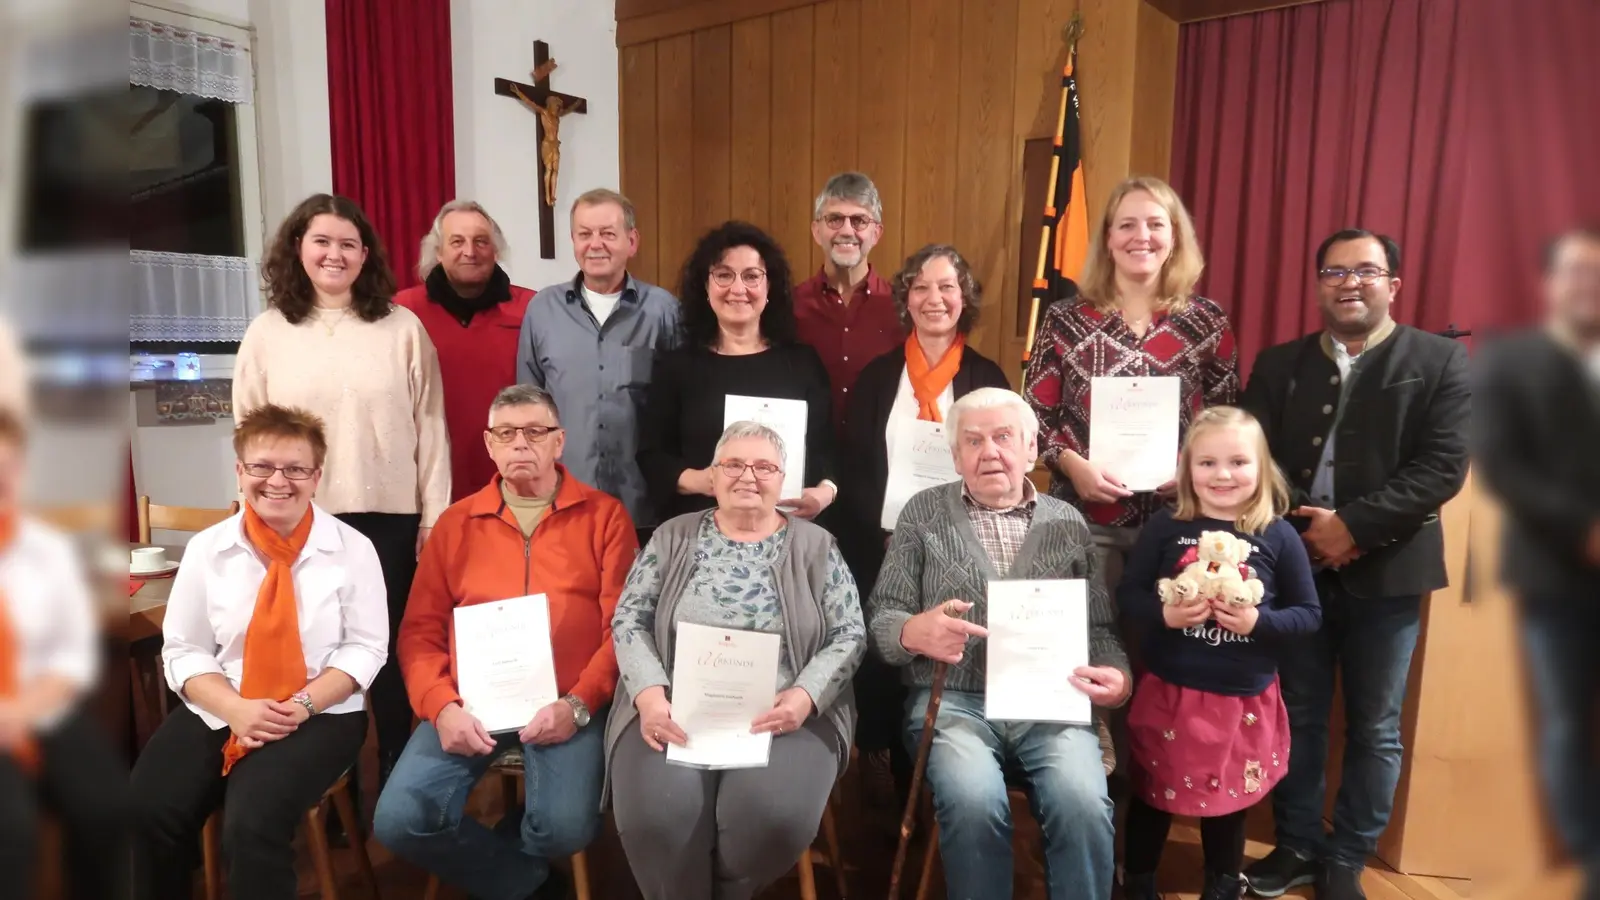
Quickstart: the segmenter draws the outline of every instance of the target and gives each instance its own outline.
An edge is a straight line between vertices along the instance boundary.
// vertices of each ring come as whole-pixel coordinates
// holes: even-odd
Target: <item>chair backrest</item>
[[[239,511],[239,501],[232,502],[228,508],[207,508],[161,505],[152,503],[147,495],[140,495],[137,500],[138,540],[141,544],[151,544],[153,529],[160,529],[192,533],[201,531],[224,520]]]
[[[40,506],[32,509],[31,513],[39,519],[65,532],[78,533],[122,531],[125,527],[124,511],[115,503],[85,503],[72,505]]]

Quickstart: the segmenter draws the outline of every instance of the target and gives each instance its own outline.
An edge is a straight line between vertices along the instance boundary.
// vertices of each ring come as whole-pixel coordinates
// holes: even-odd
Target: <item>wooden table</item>
[[[161,635],[166,606],[175,579],[176,575],[144,580],[138,591],[129,598],[129,641],[135,641]],[[183,547],[163,547],[170,561],[180,561],[183,551]]]

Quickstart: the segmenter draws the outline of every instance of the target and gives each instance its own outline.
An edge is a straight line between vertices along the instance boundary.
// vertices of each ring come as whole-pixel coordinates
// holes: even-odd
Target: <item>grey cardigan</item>
[[[998,573],[974,530],[962,496],[962,481],[925,489],[912,497],[902,511],[869,603],[869,637],[888,664],[907,667],[903,680],[915,687],[931,686],[934,661],[908,652],[899,641],[906,620],[953,597],[974,604],[964,618],[985,625],[987,585],[990,579],[1085,579],[1087,583],[1091,664],[1116,667],[1129,674],[1129,663],[1116,629],[1116,609],[1104,581],[1086,521],[1072,505],[1040,493],[1026,539],[1008,573]],[[948,690],[982,692],[985,685],[986,645],[975,639],[959,664],[950,666],[945,682]]]
[[[828,581],[827,561],[834,538],[828,531],[810,522],[785,514],[789,535],[773,568],[776,591],[783,612],[784,644],[791,670],[799,673],[820,648],[826,632],[822,593]],[[698,511],[676,516],[657,528],[651,539],[662,559],[661,587],[655,620],[654,642],[664,668],[671,673],[674,660],[671,633],[674,610],[688,585],[696,564],[697,534],[701,520],[712,511]],[[633,697],[624,682],[619,679],[607,722],[605,738],[607,773],[601,804],[609,803],[609,768],[618,742],[636,727],[638,716]],[[853,689],[848,679],[835,699],[815,713],[828,721],[840,736],[839,776],[847,769],[855,722]]]

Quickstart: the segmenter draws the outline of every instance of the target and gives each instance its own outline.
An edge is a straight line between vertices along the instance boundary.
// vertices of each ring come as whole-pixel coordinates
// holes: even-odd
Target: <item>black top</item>
[[[841,471],[840,513],[834,521],[842,549],[863,597],[869,596],[885,551],[880,519],[888,474],[886,430],[906,363],[904,344],[868,362],[851,388],[844,449],[840,457],[849,462]],[[951,386],[956,400],[980,387],[1011,388],[1000,366],[966,345]]]
[[[1600,518],[1600,379],[1586,370],[1580,357],[1541,328],[1499,339],[1482,349],[1474,366],[1476,468],[1507,512],[1502,533],[1501,575],[1524,601],[1549,605],[1600,598],[1600,567],[1584,558],[1587,536]]]
[[[1471,419],[1467,353],[1461,343],[1401,324],[1386,338],[1363,352],[1352,368],[1334,449],[1334,506],[1362,555],[1330,576],[1356,597],[1373,598],[1419,595],[1447,585],[1439,511],[1463,486],[1468,463],[1468,431]],[[1337,366],[1322,348],[1320,332],[1265,349],[1257,357],[1240,404],[1263,423],[1273,458],[1289,480],[1294,505],[1315,504],[1308,495],[1340,402],[1341,379]]]
[[[1276,674],[1278,657],[1284,645],[1277,638],[1314,633],[1321,625],[1322,613],[1307,554],[1297,531],[1283,519],[1276,519],[1260,536],[1238,532],[1232,522],[1206,518],[1185,521],[1173,519],[1171,510],[1159,510],[1142,528],[1127,563],[1116,595],[1121,614],[1144,629],[1143,662],[1152,673],[1170,684],[1232,696],[1255,696],[1267,688]],[[1175,577],[1197,557],[1198,538],[1204,531],[1224,531],[1250,541],[1253,549],[1244,562],[1261,582],[1264,590],[1257,623],[1250,635],[1242,636],[1225,631],[1212,619],[1200,626],[1174,630],[1165,623],[1157,590],[1158,579]]]
[[[702,469],[712,464],[715,446],[724,429],[725,396],[739,395],[798,400],[808,403],[804,485],[812,486],[833,475],[834,440],[829,379],[817,352],[808,345],[787,344],[746,355],[721,355],[704,348],[682,348],[657,355],[643,411],[637,456],[650,498],[663,522],[684,513],[711,508],[716,502],[711,496],[678,494],[678,478],[685,469]]]

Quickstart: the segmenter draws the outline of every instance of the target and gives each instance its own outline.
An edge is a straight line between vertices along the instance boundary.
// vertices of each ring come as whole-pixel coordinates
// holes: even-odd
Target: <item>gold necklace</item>
[[[332,336],[337,325],[342,322],[351,307],[347,306],[340,307],[339,315],[333,318],[331,322],[327,321],[321,314],[317,318],[318,322],[323,325],[325,331],[328,336]],[[320,306],[315,308],[324,311],[330,308]]]

